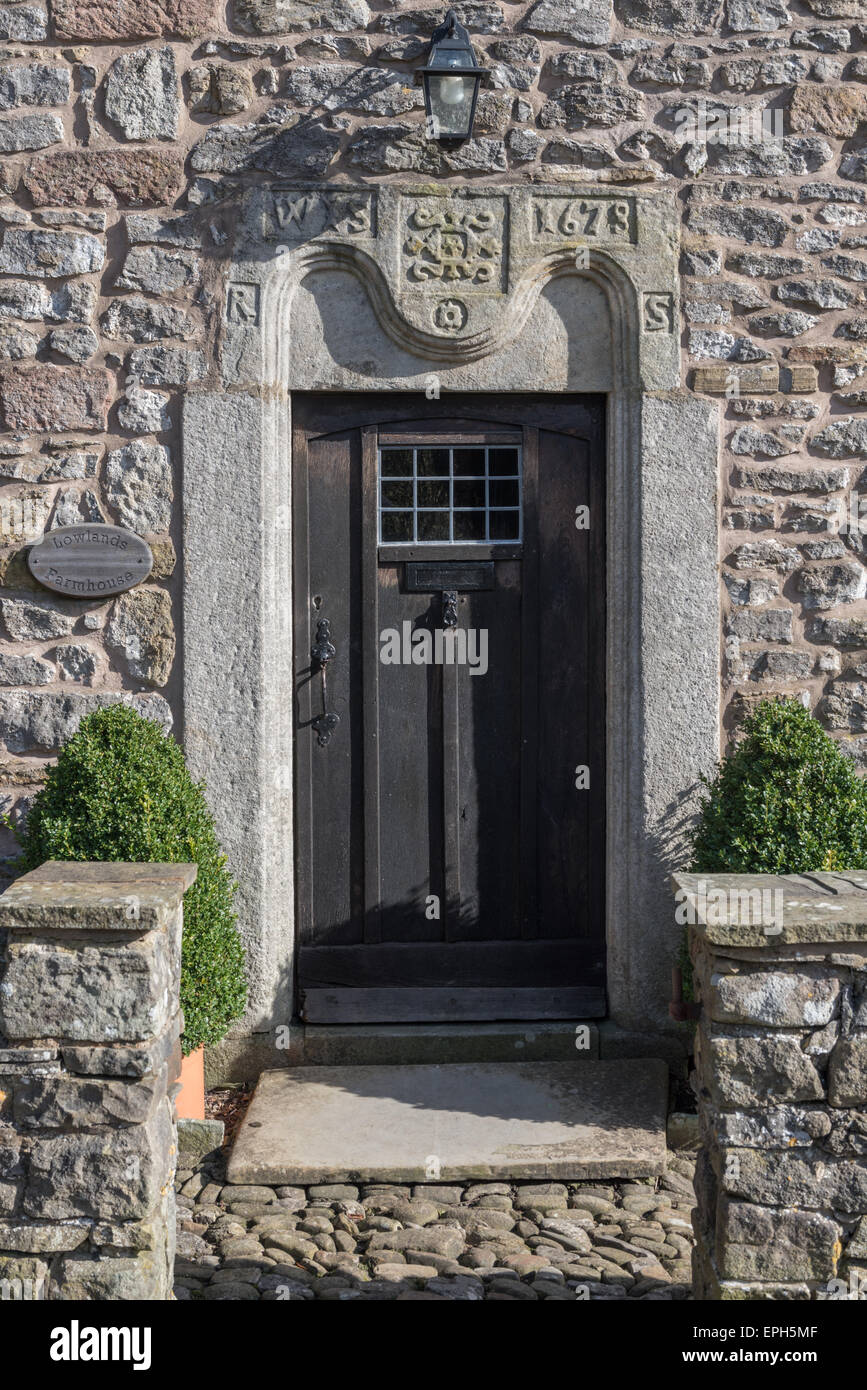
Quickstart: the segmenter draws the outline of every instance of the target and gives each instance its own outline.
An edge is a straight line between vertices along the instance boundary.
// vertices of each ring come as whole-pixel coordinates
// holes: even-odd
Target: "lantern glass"
[[[432,133],[438,138],[452,139],[467,138],[470,133],[478,79],[469,73],[461,74],[453,70],[449,72],[427,74],[427,96],[428,114],[431,119]]]

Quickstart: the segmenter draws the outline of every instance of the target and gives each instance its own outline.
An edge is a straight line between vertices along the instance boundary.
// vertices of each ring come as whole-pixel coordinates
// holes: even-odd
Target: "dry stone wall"
[[[0,900],[0,1300],[160,1300],[170,1297],[174,1254],[174,1175],[178,1150],[173,1102],[180,1065],[179,989],[183,891],[195,880],[196,865],[122,864],[63,864],[51,861],[19,879]]]
[[[456,7],[492,77],[479,102],[476,137],[456,150],[427,140],[413,71],[445,6],[369,5],[363,0],[230,0],[225,11],[208,0],[22,0],[0,4],[0,584],[0,737],[7,749],[0,771],[3,809],[22,815],[52,753],[92,706],[125,699],[168,726],[179,715],[179,402],[184,393],[214,386],[225,266],[241,190],[279,178],[348,186],[425,179],[461,184],[657,185],[669,190],[682,212],[682,363],[686,389],[727,398],[722,461],[721,574],[728,723],[768,691],[798,692],[867,764],[867,558],[859,522],[867,439],[867,14],[864,0],[541,0],[529,6],[470,0]],[[148,537],[157,561],[147,584],[106,604],[53,600],[30,579],[22,552],[42,528],[86,520],[118,522]]]
[[[694,1297],[707,1300],[863,1300],[867,1287],[867,917],[864,899],[865,875],[855,873],[800,876],[675,875],[680,900],[691,904],[690,946],[701,1009],[695,1054],[701,1144],[695,1175]]]

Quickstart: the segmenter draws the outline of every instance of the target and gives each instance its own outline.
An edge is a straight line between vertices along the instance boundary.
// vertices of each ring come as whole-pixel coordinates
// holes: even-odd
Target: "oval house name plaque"
[[[62,527],[46,532],[40,542],[33,546],[28,557],[29,570],[41,584],[61,594],[82,598],[98,598],[123,592],[146,579],[153,565],[152,552],[146,542],[133,532],[114,525],[98,523]]]

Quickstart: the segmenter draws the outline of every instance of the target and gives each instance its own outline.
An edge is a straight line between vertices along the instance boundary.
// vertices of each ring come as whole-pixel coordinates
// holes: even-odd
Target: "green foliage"
[[[185,1020],[184,1052],[221,1040],[232,1021],[242,1014],[246,998],[243,950],[232,905],[236,885],[227,870],[201,786],[192,781],[179,746],[157,725],[126,706],[116,705],[89,714],[61,752],[29,814],[18,863],[23,872],[52,859],[93,861],[196,862],[199,876],[185,895],[180,997]]]
[[[683,1002],[695,1002],[694,974],[689,949],[689,929],[685,926],[679,945],[675,963],[681,970],[682,996]]]
[[[712,780],[703,779],[708,790],[692,840],[692,871],[783,874],[864,869],[867,865],[867,784],[857,775],[853,762],[797,700],[763,701],[743,724],[743,739],[725,756]]]

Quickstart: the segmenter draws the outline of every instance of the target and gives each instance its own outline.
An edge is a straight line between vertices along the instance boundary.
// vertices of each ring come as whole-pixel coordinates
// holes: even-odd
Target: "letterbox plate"
[[[442,590],[467,591],[493,589],[495,584],[493,561],[474,562],[456,561],[440,562],[406,562],[406,592],[436,592]]]

